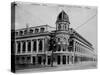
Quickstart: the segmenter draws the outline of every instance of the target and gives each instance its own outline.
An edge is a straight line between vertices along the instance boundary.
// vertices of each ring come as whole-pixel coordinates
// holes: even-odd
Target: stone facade
[[[96,59],[96,54],[94,52],[94,48],[93,48],[91,43],[90,43],[86,40],[79,34],[73,29],[68,27],[70,24],[68,15],[63,11],[60,11],[62,12],[58,15],[56,23],[56,28],[51,27],[48,25],[44,25],[33,27],[29,27],[21,29],[16,30],[15,33],[15,58],[16,64],[27,64],[38,65],[36,64],[43,65],[47,65],[47,66],[51,65],[51,62],[52,50],[49,50],[49,45],[48,43],[50,38],[49,35],[52,31],[52,33],[56,33],[56,51],[53,52],[53,63],[55,66],[69,64],[73,64],[85,62],[94,62],[98,59]]]

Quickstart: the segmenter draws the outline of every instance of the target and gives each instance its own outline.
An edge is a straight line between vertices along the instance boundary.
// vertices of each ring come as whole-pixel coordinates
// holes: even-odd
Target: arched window
[[[66,64],[66,57],[67,56],[63,55],[63,61],[62,59],[63,64]]]
[[[40,31],[43,32],[44,32],[45,28],[41,28]]]
[[[29,40],[28,45],[28,50],[30,53],[31,49],[31,42]]]
[[[58,30],[61,30],[61,25],[59,23],[58,27]]]
[[[24,34],[27,34],[27,30],[24,30]]]
[[[35,31],[35,33],[38,33],[39,31],[40,30],[36,28]]]
[[[61,47],[62,46],[58,45],[58,51],[61,51]]]
[[[66,23],[65,25],[65,31],[66,29]]]
[[[30,33],[33,33],[33,29],[30,29]]]
[[[36,51],[37,47],[36,39],[35,41],[34,39],[33,50],[34,51]]]
[[[21,47],[21,45],[19,41],[18,44],[17,49],[18,47],[17,53],[20,53]]]
[[[26,47],[25,46],[25,42],[23,42],[22,49],[23,52],[25,52]]]
[[[15,35],[18,36],[18,32],[15,32]]]
[[[42,51],[42,40],[40,40],[39,43],[39,51]]]
[[[58,38],[58,42],[60,42],[60,38]]]
[[[20,35],[23,35],[23,31],[20,31]]]

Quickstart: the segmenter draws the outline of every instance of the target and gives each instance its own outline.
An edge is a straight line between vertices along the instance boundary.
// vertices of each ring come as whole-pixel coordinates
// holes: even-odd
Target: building
[[[44,25],[33,27],[28,27],[21,29],[15,30],[15,63],[18,64],[25,64],[40,65],[44,65],[51,66],[51,58],[53,61],[53,65],[57,66],[61,65],[72,64],[83,64],[85,62],[94,62],[98,59],[96,59],[96,54],[94,53],[94,49],[91,43],[89,42],[78,33],[72,28],[70,28],[70,23],[68,15],[62,10],[59,14],[56,21],[56,28],[52,27],[48,25]],[[55,52],[54,50],[52,54],[52,49],[51,51],[49,45],[50,35],[52,33],[56,34],[55,35],[56,43],[56,47]],[[53,58],[52,56],[53,54]]]

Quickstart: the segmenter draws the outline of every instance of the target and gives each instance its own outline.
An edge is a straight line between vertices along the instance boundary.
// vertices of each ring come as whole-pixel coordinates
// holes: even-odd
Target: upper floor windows
[[[35,31],[35,33],[38,33],[39,31],[40,30],[36,28]]]
[[[23,35],[23,31],[20,31],[19,34],[22,35]]]
[[[18,36],[18,32],[15,32],[15,35]]]
[[[58,30],[61,30],[61,24],[58,25]]]
[[[45,28],[40,28],[40,32],[44,32],[45,30]]]
[[[33,33],[33,29],[30,29],[30,33]]]
[[[17,36],[20,36],[30,34],[37,33],[39,33],[43,32],[41,33],[45,32],[45,27],[39,27],[41,28],[37,27],[39,28],[34,28],[26,29],[18,31],[15,32],[16,37]]]
[[[28,41],[28,46],[27,46],[28,48],[28,52],[32,51],[31,50],[31,41]]]
[[[17,53],[20,53],[21,49],[21,43],[19,42],[17,42],[18,46],[17,44],[17,50],[18,48]]]
[[[25,41],[24,43],[23,41],[22,47],[22,51],[25,52],[26,48],[25,44],[26,45]]]

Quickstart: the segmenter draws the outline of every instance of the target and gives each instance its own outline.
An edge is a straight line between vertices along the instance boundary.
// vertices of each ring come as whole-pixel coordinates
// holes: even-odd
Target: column
[[[21,51],[20,51],[22,54],[22,43],[23,45],[22,41],[20,41],[21,47],[20,46],[21,50],[20,48]]]
[[[63,25],[61,25],[61,30],[63,30]]]
[[[48,56],[46,54],[46,65],[48,65]]]
[[[30,56],[31,62],[32,65],[32,56]]]
[[[75,43],[76,44],[74,40],[73,45],[73,63],[74,65],[75,53],[75,45],[76,47]]]
[[[60,55],[60,64],[63,65],[62,59],[63,57],[63,55]]]
[[[15,44],[15,53],[17,53],[18,47],[17,49],[18,45],[16,41]]]
[[[44,52],[44,38],[42,41],[42,52]]]
[[[33,41],[31,39],[31,52],[33,52]]]
[[[36,52],[38,53],[38,48],[39,50],[38,46],[39,48],[38,43],[39,45],[39,40],[37,38],[36,43],[37,41],[36,45],[37,43],[36,48],[37,46],[36,50],[37,48]]]

